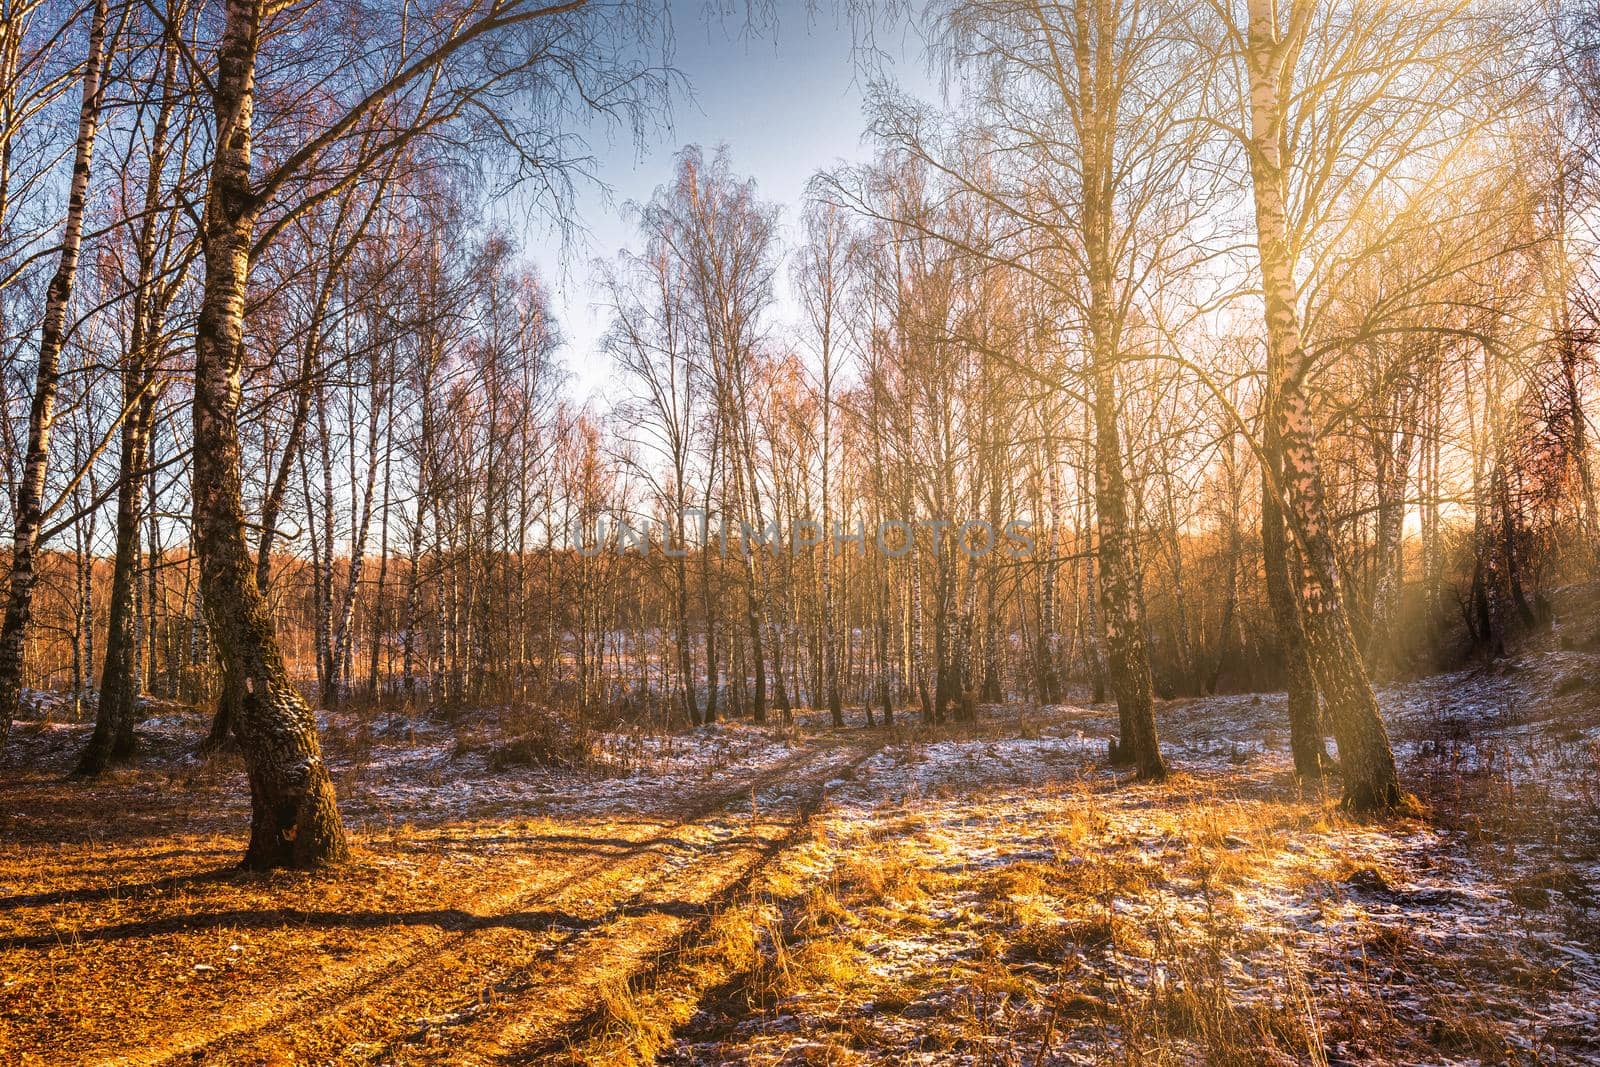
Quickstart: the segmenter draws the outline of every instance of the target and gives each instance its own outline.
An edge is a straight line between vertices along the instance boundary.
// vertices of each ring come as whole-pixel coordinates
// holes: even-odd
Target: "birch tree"
[[[1245,71],[1240,123],[1216,120],[1246,147],[1256,234],[1255,246],[1267,339],[1265,464],[1299,557],[1294,576],[1310,665],[1338,740],[1347,807],[1363,811],[1396,805],[1401,795],[1389,742],[1354,635],[1336,560],[1316,418],[1309,398],[1318,363],[1304,336],[1298,272],[1303,255],[1334,245],[1343,222],[1389,190],[1408,165],[1434,166],[1462,141],[1455,123],[1443,120],[1469,89],[1480,62],[1461,4],[1409,5],[1374,0],[1324,9],[1313,3],[1249,0],[1243,13],[1217,2],[1225,39]],[[1342,115],[1344,123],[1317,125],[1322,113]]]
[[[252,172],[257,65],[274,10],[259,0],[229,0],[224,9],[211,96],[215,127],[204,218],[202,299],[195,337],[193,529],[208,627],[221,661],[225,687],[240,695],[235,724],[251,785],[253,821],[245,863],[252,867],[313,866],[338,862],[346,856],[346,839],[310,710],[287,676],[271,613],[257,584],[244,539],[238,418],[246,301],[251,261],[257,248],[318,199],[339,193],[354,177],[305,189],[304,176],[369,121],[385,131],[349,174],[459,122],[477,121],[485,141],[507,131],[502,117],[493,115],[493,98],[545,80],[558,119],[568,91],[595,80],[588,98],[640,115],[650,79],[626,68],[627,59],[606,49],[640,29],[608,22],[609,12],[578,2],[548,6],[511,0],[495,0],[460,11],[442,8],[395,30],[377,77],[352,85],[346,107],[258,177]],[[548,182],[561,182],[563,170],[539,152],[560,134],[515,142],[518,163]],[[498,39],[523,53],[507,65],[481,50]],[[264,209],[287,198],[290,205],[257,234]]]
[[[99,130],[110,53],[107,43],[109,0],[97,0],[91,12],[82,77],[82,90],[65,218],[63,222],[56,268],[49,284],[43,310],[33,395],[29,411],[27,443],[22,475],[14,497],[12,545],[6,611],[0,629],[0,743],[4,740],[17,709],[22,682],[41,528],[46,514],[46,481],[59,378],[59,363],[69,328],[68,318],[77,274],[96,137]]]

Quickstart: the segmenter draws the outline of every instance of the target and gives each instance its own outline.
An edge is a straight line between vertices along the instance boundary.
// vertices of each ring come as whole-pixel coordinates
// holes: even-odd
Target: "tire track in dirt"
[[[387,1064],[405,1063],[496,1064],[540,1062],[564,1049],[594,1016],[597,1000],[605,986],[630,981],[659,969],[705,934],[718,909],[736,899],[764,869],[804,838],[823,803],[829,781],[850,775],[882,746],[877,743],[855,750],[850,758],[824,768],[822,773],[788,783],[800,790],[786,818],[770,819],[732,846],[709,847],[702,862],[683,864],[650,881],[612,909],[606,921],[561,942],[523,966],[487,1000],[464,1006],[447,1022],[380,1049],[364,1062]]]
[[[363,954],[330,975],[325,971],[312,981],[281,990],[262,1008],[232,1015],[174,1038],[142,1053],[125,1051],[97,1062],[104,1064],[216,1063],[233,1061],[264,1037],[285,1043],[310,1024],[347,1021],[351,1038],[371,1029],[392,1028],[396,1018],[371,1010],[384,999],[430,986],[444,960],[470,965],[472,956],[490,955],[482,971],[463,965],[461,978],[476,976],[481,995],[496,984],[481,978],[485,972],[503,975],[508,967],[491,952],[526,927],[513,921],[536,906],[557,915],[562,901],[592,904],[610,886],[631,879],[679,846],[687,831],[748,796],[782,783],[818,760],[825,762],[847,745],[812,746],[678,811],[674,820],[623,849],[558,867],[530,889],[525,882],[507,891],[485,893],[454,902],[453,909],[476,917],[467,928],[420,933],[395,950],[375,956]],[[535,951],[548,956],[566,942],[559,921],[535,930],[556,937]],[[337,1047],[329,1055],[342,1061],[350,1057]]]

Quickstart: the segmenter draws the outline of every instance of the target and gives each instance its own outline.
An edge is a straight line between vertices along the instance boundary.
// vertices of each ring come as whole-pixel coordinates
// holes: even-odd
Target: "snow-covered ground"
[[[834,787],[823,834],[805,861],[834,899],[820,906],[813,895],[781,902],[791,933],[783,955],[800,974],[765,1011],[703,1012],[679,1039],[674,1062],[1105,1062],[1138,1047],[1154,1062],[1499,1062],[1582,1063],[1600,1061],[1600,807],[1594,806],[1600,763],[1594,691],[1575,682],[1595,661],[1577,652],[1534,652],[1506,666],[1465,670],[1388,688],[1380,696],[1408,785],[1419,792],[1422,806],[1408,816],[1367,823],[1340,815],[1332,793],[1301,792],[1293,785],[1281,697],[1227,696],[1166,704],[1159,715],[1173,780],[1156,786],[1136,783],[1102,765],[1115,714],[1109,707],[990,712],[1017,720],[993,736],[954,736],[887,747]]]
[[[461,747],[446,729],[422,723],[409,743],[377,746],[355,758],[343,778],[342,804],[353,817],[422,822],[508,814],[549,816],[574,815],[659,806],[664,800],[696,795],[724,781],[767,770],[794,756],[797,750],[781,733],[740,723],[719,724],[686,734],[615,733],[596,735],[591,766],[580,771],[520,765],[492,770],[489,749]]]

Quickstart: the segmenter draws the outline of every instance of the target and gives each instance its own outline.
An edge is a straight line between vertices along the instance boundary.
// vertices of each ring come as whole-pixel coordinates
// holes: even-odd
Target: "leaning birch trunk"
[[[1342,599],[1324,496],[1315,429],[1303,389],[1310,362],[1301,340],[1287,223],[1280,86],[1290,54],[1279,36],[1273,0],[1249,0],[1248,65],[1251,97],[1251,158],[1268,347],[1269,410],[1278,434],[1279,456],[1268,457],[1281,477],[1287,516],[1301,548],[1301,602],[1310,658],[1332,722],[1344,778],[1344,805],[1353,810],[1383,809],[1399,802],[1401,795],[1391,747]]]
[[[292,472],[301,461],[301,443],[308,418],[314,382],[315,354],[318,348],[323,309],[327,301],[321,294],[310,318],[311,326],[303,343],[294,410],[290,420],[290,428],[275,476],[261,506],[259,538],[256,551],[256,579],[258,591],[266,592],[271,586],[272,555],[277,522]],[[219,751],[229,738],[238,701],[237,694],[225,686],[219,695],[208,733],[197,750],[203,756]]]
[[[103,97],[108,0],[97,0],[92,18],[84,76],[73,169],[57,267],[47,291],[35,385],[29,413],[28,438],[22,477],[17,487],[13,513],[15,522],[6,613],[0,628],[0,745],[4,742],[17,710],[24,671],[27,634],[30,622],[39,534],[44,520],[44,495],[59,373],[59,360],[66,333],[66,317],[72,294],[82,240],[83,221],[91,164]]]
[[[321,757],[314,716],[287,678],[269,609],[259,590],[246,541],[241,489],[238,420],[245,300],[256,211],[250,176],[254,70],[262,14],[259,0],[229,0],[214,79],[215,150],[204,218],[204,284],[196,334],[194,402],[193,526],[205,615],[227,686],[239,694],[234,730],[241,747],[252,797],[252,829],[243,865],[255,868],[320,866],[344,860],[348,851],[331,779]]]
[[[133,754],[136,707],[142,672],[138,671],[134,602],[140,555],[139,526],[148,429],[141,409],[126,417],[122,430],[113,574],[109,603],[107,639],[94,732],[74,772],[81,776],[93,776]],[[135,322],[128,366],[123,369],[125,404],[138,409],[140,394],[149,387],[141,354],[145,335],[142,315]]]

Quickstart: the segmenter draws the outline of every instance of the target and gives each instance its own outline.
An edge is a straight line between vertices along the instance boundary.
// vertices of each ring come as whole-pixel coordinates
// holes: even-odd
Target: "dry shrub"
[[[850,1046],[850,1034],[828,1034],[819,1042],[804,1044],[793,1050],[793,1058],[784,1061],[820,1067],[849,1067],[863,1062],[863,1056]]]
[[[594,731],[575,716],[545,708],[526,706],[515,710],[508,723],[509,736],[488,748],[487,764],[490,771],[499,772],[515,767],[534,767],[573,770],[594,766],[596,737]]]
[[[1593,680],[1581,672],[1575,672],[1563,678],[1557,685],[1555,691],[1557,696],[1566,696],[1586,691],[1594,685]]]
[[[1549,866],[1526,873],[1511,883],[1511,896],[1521,907],[1541,909],[1550,906],[1558,894],[1577,906],[1587,908],[1592,904],[1593,891],[1578,870],[1568,864],[1554,863]]]

